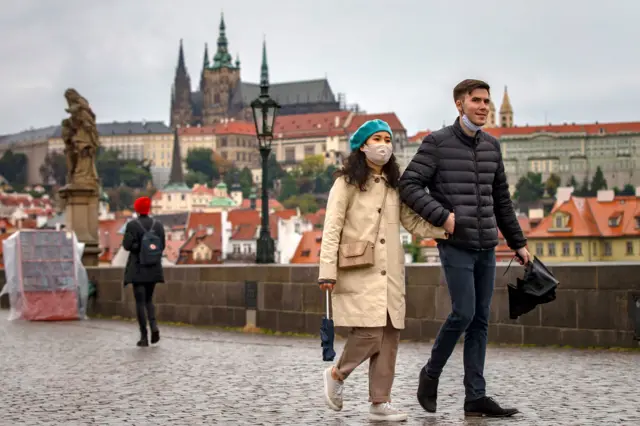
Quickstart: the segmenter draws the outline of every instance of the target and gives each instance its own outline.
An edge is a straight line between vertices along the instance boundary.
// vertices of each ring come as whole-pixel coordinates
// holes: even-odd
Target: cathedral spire
[[[203,69],[204,69],[208,68],[210,64],[209,59],[208,47],[208,43],[205,43],[204,57],[203,60]]]
[[[513,127],[514,123],[514,114],[513,109],[511,105],[510,100],[507,89],[507,86],[505,86],[503,98],[502,103],[500,110],[500,123],[501,127]]]
[[[182,167],[182,163],[180,147],[179,138],[179,128],[177,125],[174,130],[174,137],[172,158],[171,167],[168,185],[184,185],[184,179]]]
[[[228,68],[233,68],[233,58],[229,52],[228,45],[228,41],[226,35],[226,27],[224,19],[224,15],[222,13],[219,28],[219,36],[217,42],[217,50],[213,58],[212,68],[217,69],[225,67]]]
[[[179,51],[179,55],[178,62],[176,70],[176,74],[182,73],[186,74],[186,68],[184,54],[183,45],[183,41],[184,40],[180,39]]]
[[[260,86],[262,87],[263,85],[267,87],[269,86],[269,75],[267,59],[266,46],[266,38],[263,42],[262,57],[261,71]]]

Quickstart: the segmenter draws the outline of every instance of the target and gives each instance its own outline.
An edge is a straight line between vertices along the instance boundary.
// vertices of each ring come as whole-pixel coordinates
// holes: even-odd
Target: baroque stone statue
[[[83,187],[96,188],[100,185],[95,163],[99,146],[98,132],[96,125],[96,118],[87,100],[74,89],[70,88],[66,90],[64,95],[68,105],[65,111],[71,115],[62,121],[62,128],[61,132],[65,147],[65,152],[67,167],[67,185],[73,187]]]

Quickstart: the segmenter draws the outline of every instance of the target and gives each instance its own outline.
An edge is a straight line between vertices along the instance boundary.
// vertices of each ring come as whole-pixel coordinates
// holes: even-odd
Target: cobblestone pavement
[[[161,329],[163,339],[157,347],[135,348],[137,326],[132,323],[102,320],[61,323],[9,323],[0,313],[0,425],[112,425],[293,424],[352,425],[367,424],[367,367],[360,366],[346,384],[344,411],[335,414],[324,407],[321,395],[321,370],[329,364],[322,363],[319,339],[296,338],[241,334],[184,327],[165,327]],[[640,352],[585,351],[556,349],[490,347],[487,356],[488,391],[501,402],[519,407],[523,413],[508,420],[465,420],[462,414],[463,395],[461,349],[457,348],[442,377],[438,414],[427,414],[418,406],[415,397],[418,371],[428,355],[430,344],[402,343],[394,392],[395,402],[410,413],[409,425],[640,425]],[[344,342],[338,341],[338,353]]]

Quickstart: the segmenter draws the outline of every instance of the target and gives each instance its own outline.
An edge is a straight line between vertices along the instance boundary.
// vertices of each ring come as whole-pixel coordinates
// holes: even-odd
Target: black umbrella
[[[326,290],[326,316],[322,320],[320,330],[321,342],[323,361],[333,361],[335,357],[336,353],[333,347],[335,334],[334,329],[334,325],[333,320],[330,319],[329,296],[329,290]]]
[[[542,262],[534,255],[534,259],[525,266],[525,271],[523,279],[517,278],[516,284],[509,283],[508,287],[510,318],[514,319],[533,310],[537,305],[546,304],[556,299],[556,289],[559,282]]]

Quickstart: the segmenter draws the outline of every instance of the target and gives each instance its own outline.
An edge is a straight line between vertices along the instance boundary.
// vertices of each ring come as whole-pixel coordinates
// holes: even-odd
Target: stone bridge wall
[[[218,265],[171,267],[165,270],[166,283],[157,286],[155,298],[158,320],[203,325],[242,327],[249,321],[262,328],[276,331],[317,334],[324,309],[324,296],[315,283],[317,276],[317,266],[297,266]],[[582,265],[554,265],[550,268],[560,282],[556,300],[540,307],[516,320],[509,320],[507,283],[522,275],[522,269],[514,264],[505,276],[506,265],[499,264],[488,338],[494,343],[615,347],[638,347],[635,333],[640,333],[640,264],[591,263]],[[433,339],[450,310],[450,300],[439,265],[407,265],[407,322],[402,339],[419,340]],[[123,269],[107,267],[88,268],[90,278],[97,284],[98,294],[93,312],[108,316],[135,317],[134,302],[131,288],[122,286]],[[1,302],[6,308],[6,299]],[[346,330],[337,330],[342,335]]]

